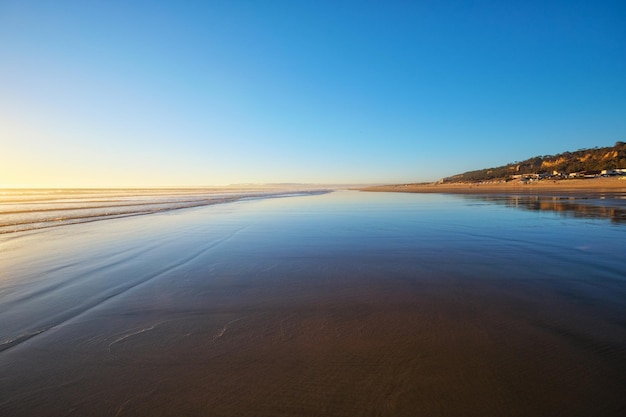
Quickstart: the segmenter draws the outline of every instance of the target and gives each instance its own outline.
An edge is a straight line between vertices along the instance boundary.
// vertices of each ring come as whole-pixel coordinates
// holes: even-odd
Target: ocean
[[[395,416],[555,416],[620,416],[626,414],[626,214],[624,195],[469,195],[370,193],[356,191],[273,193],[132,192],[90,191],[2,195],[0,223],[0,416],[244,415]]]
[[[123,189],[40,189],[36,190],[22,189],[0,189],[0,234],[17,232],[118,218],[156,213],[160,212],[236,201],[242,199],[267,198],[301,194],[298,190],[283,191],[223,189]],[[305,194],[319,193],[325,191],[306,191]]]

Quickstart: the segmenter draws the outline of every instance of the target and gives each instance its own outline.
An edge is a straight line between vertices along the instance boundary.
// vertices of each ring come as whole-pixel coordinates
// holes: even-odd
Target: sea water
[[[300,191],[261,191],[229,189],[110,189],[40,189],[36,190],[24,189],[0,189],[0,234],[24,231],[133,216],[149,214],[185,208],[197,207],[235,201],[243,198],[247,199],[277,197],[285,195],[298,195]]]

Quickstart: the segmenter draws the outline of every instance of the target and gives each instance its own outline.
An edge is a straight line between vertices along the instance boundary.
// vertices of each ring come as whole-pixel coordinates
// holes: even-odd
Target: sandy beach
[[[0,242],[4,256],[0,276],[0,320],[4,349],[0,350],[0,415],[15,416],[297,416],[622,416],[626,410],[626,350],[624,262],[621,249],[625,229],[603,213],[582,211],[582,220],[553,210],[521,210],[523,197],[510,204],[468,195],[339,192],[329,194],[235,202],[5,235]]]
[[[499,193],[550,194],[570,194],[577,193],[582,194],[611,192],[616,193],[626,192],[626,180],[621,177],[614,177],[610,178],[573,179],[555,180],[544,180],[528,183],[512,182],[456,183],[431,183],[384,185],[361,188],[364,191],[430,193],[454,193],[463,194],[467,193],[490,194]]]

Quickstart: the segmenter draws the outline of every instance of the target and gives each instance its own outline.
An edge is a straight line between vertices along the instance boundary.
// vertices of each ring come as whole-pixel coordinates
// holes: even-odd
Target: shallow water
[[[119,218],[157,213],[161,212],[230,202],[245,199],[278,197],[301,194],[304,192],[292,191],[273,192],[269,191],[243,191],[235,189],[228,190],[186,189],[173,190],[165,189],[140,190],[134,189],[118,189],[104,190],[86,189],[70,190],[66,189],[50,190],[43,189],[39,190],[0,189],[0,234],[11,233]],[[321,193],[308,191],[303,194],[312,194]]]
[[[25,415],[338,415],[482,415],[624,415],[626,403],[626,259],[623,255],[626,225],[611,214],[622,210],[620,201],[567,200],[568,210],[544,197],[500,197],[336,192],[329,194],[234,202],[105,221],[7,234],[0,237],[0,415]],[[614,211],[587,208],[608,207]]]

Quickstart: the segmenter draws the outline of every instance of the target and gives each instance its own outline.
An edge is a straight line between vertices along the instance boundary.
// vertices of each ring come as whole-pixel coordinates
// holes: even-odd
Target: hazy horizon
[[[339,189],[349,187],[360,187],[382,185],[387,185],[384,183],[353,183],[349,184],[339,183],[288,183],[250,183],[228,184],[210,184],[188,185],[173,185],[169,186],[155,185],[110,186],[31,186],[0,186],[0,190],[52,190],[56,189],[63,190],[97,190],[118,189],[122,190],[126,189],[131,190],[135,189],[140,190],[208,190],[215,189],[219,190],[255,188],[262,189],[266,188],[270,189],[274,188],[279,189],[288,189],[292,188],[297,189],[301,188],[306,189],[324,188],[335,189]]]
[[[0,5],[0,146],[0,188],[108,188],[207,187],[246,184],[378,184],[428,182],[465,171],[500,165],[538,155],[612,144],[626,137],[626,28],[626,4],[614,1],[488,2],[431,2],[383,4],[356,2],[305,2],[176,4],[163,1],[96,4],[72,1],[38,2],[9,0]]]

